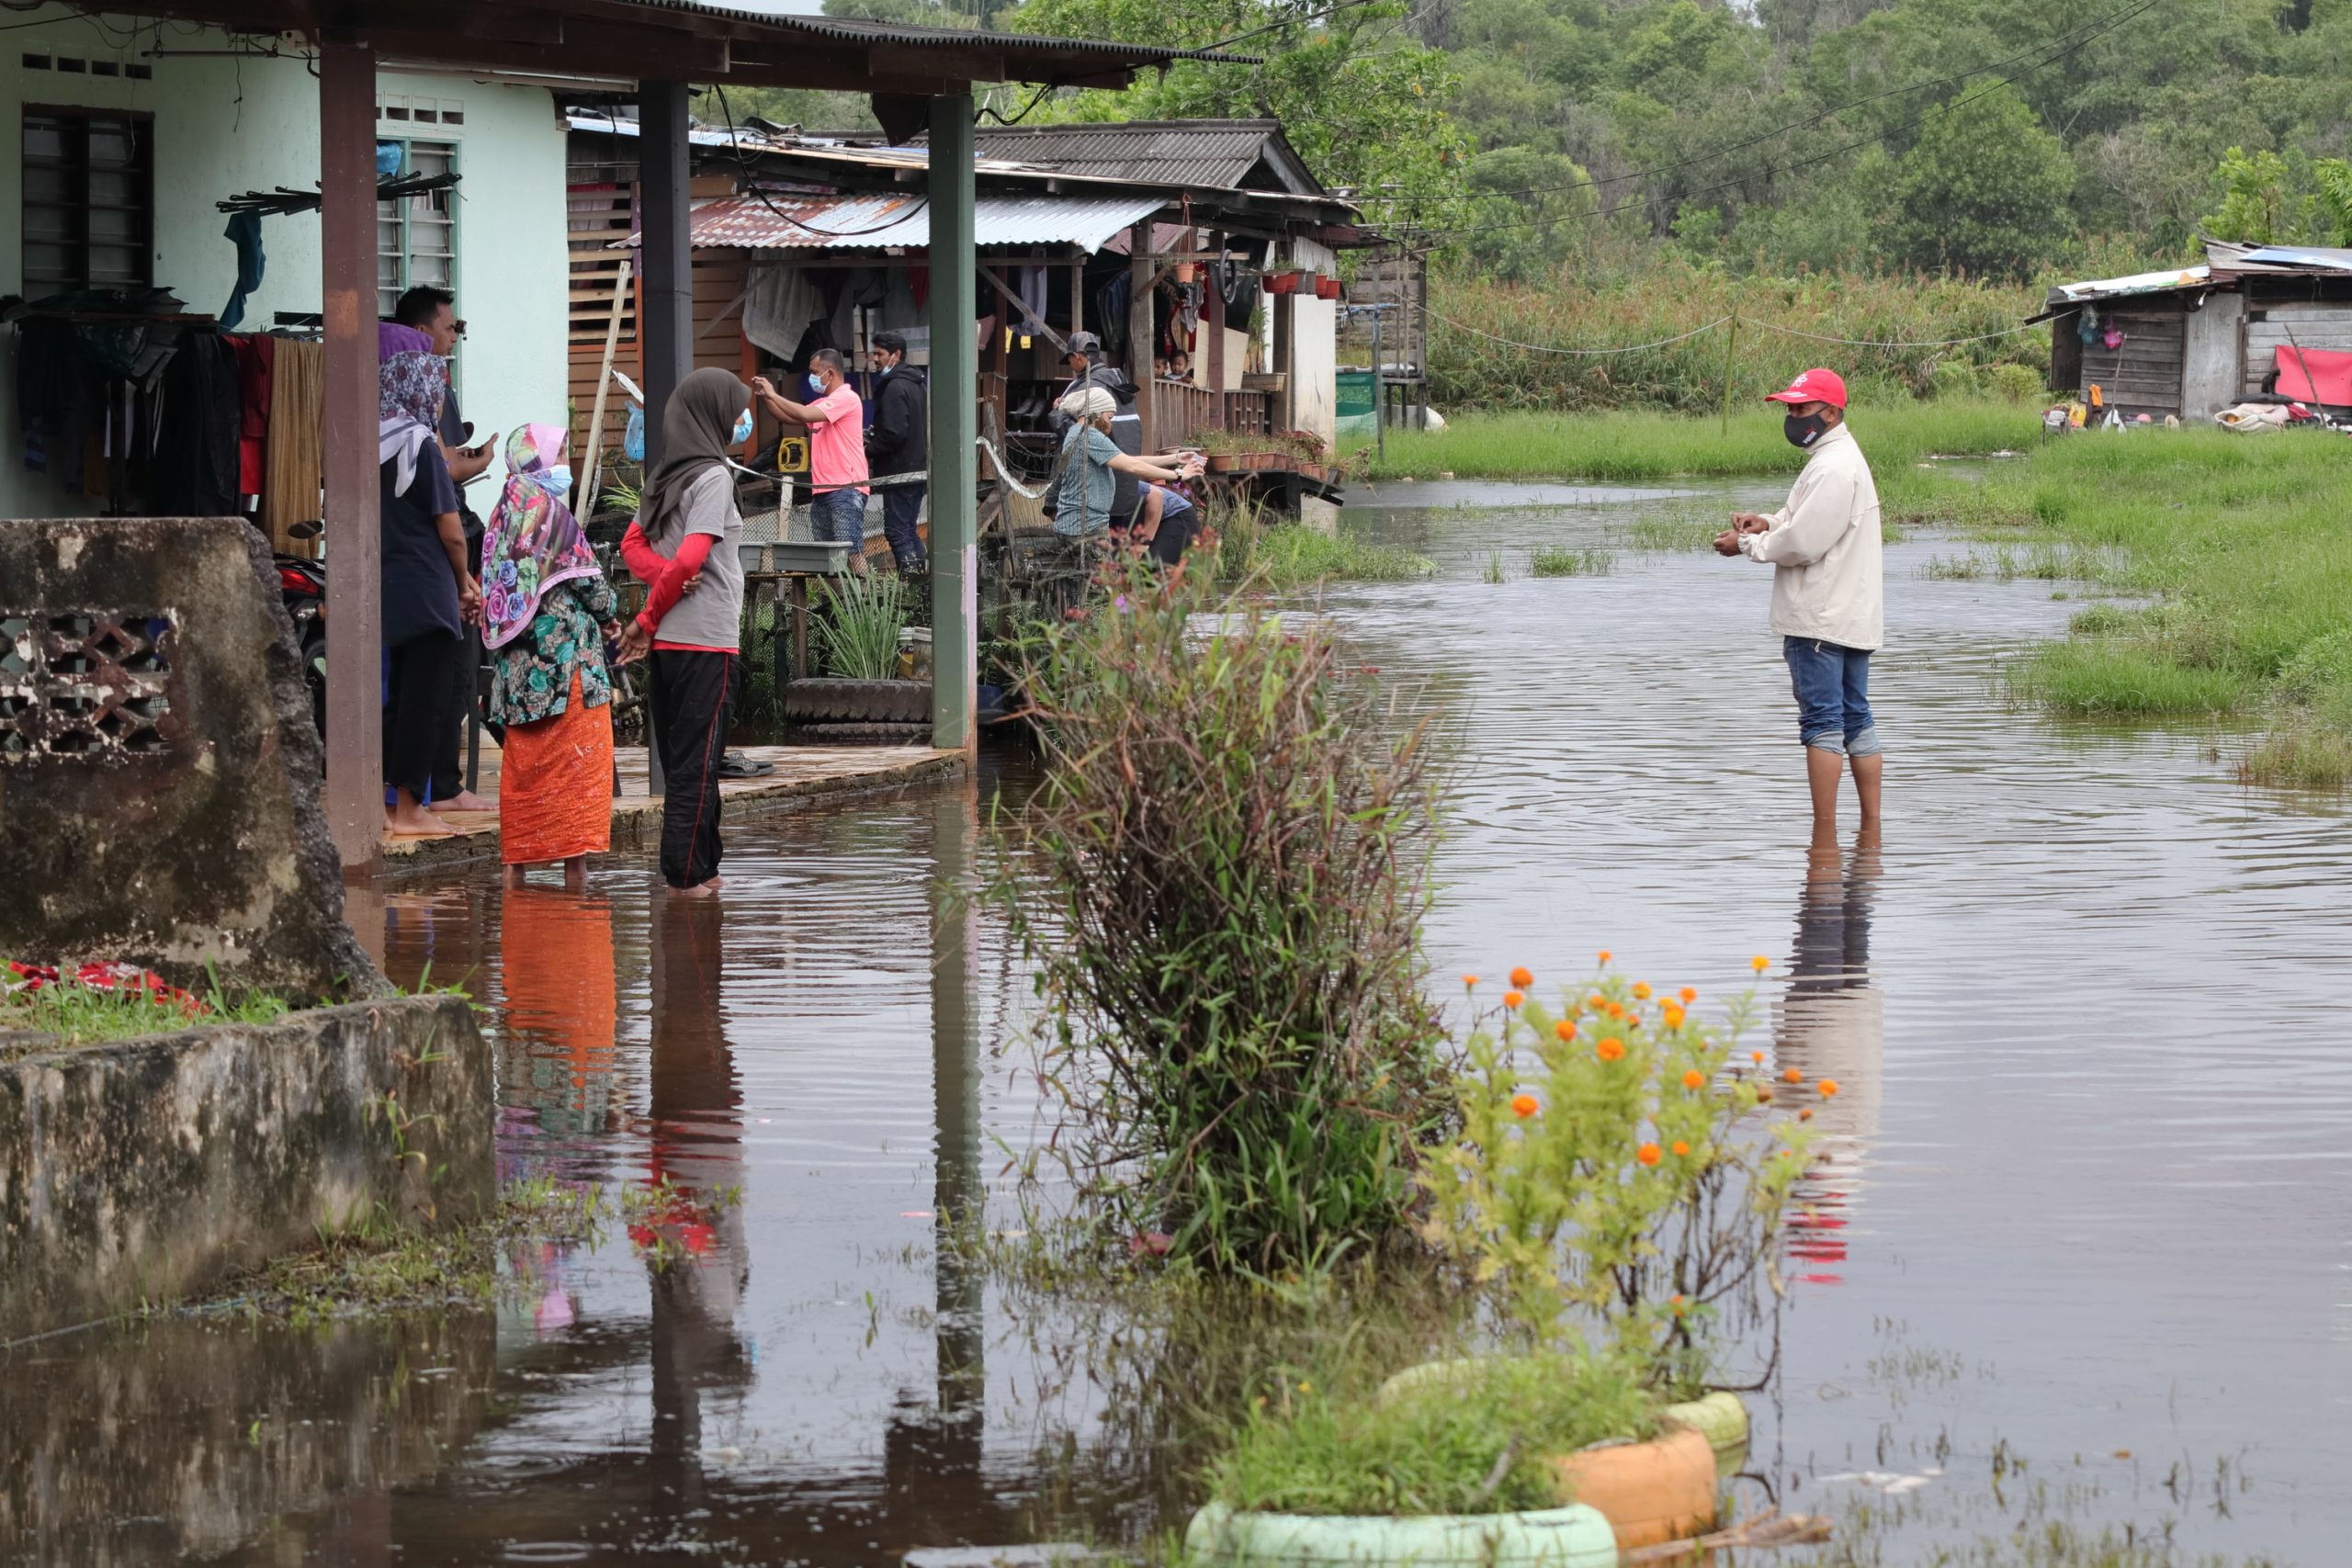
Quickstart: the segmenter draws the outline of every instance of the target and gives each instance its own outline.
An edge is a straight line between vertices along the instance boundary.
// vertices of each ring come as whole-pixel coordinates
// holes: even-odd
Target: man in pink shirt
[[[811,518],[815,538],[849,544],[848,566],[854,574],[865,574],[865,512],[869,474],[865,448],[862,400],[845,379],[845,364],[839,351],[826,347],[811,355],[810,369],[821,391],[813,401],[803,405],[784,398],[763,378],[754,378],[752,389],[772,416],[809,427],[812,493]]]

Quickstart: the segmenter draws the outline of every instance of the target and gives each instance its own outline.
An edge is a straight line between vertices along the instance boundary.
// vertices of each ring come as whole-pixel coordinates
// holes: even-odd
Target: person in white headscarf
[[[1089,538],[1110,531],[1116,474],[1127,474],[1158,488],[1198,478],[1203,467],[1197,454],[1179,453],[1155,458],[1122,453],[1109,432],[1118,404],[1112,393],[1099,387],[1085,386],[1069,392],[1057,406],[1073,420],[1061,453],[1058,501],[1054,521],[1056,532],[1067,537]],[[1151,487],[1138,513],[1131,542],[1139,546],[1152,541],[1169,492]]]

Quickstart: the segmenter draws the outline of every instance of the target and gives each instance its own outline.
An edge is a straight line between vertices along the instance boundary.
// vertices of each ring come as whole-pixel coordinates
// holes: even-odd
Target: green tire
[[[1213,1502],[1196,1512],[1185,1535],[1188,1560],[1203,1568],[1616,1568],[1619,1559],[1614,1531],[1601,1513],[1582,1505],[1505,1514],[1379,1517],[1236,1512]]]

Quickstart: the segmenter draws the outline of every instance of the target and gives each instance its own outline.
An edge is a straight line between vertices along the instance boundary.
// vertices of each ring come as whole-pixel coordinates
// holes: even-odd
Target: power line
[[[1476,193],[1480,196],[1512,197],[1592,188],[1652,177],[1717,159],[1834,118],[1852,108],[1886,98],[1970,79],[2046,50],[2049,55],[2027,69],[2036,71],[2163,3],[2159,0],[2142,0],[2076,29],[2084,35],[2054,45],[2045,42],[2014,55],[1960,73],[1870,95],[1739,141],[1698,153],[1676,162],[1623,175],[1556,185]],[[1984,91],[1942,106],[1933,106],[1838,150],[1848,151],[1881,140],[1887,130],[1916,124],[1933,113],[1945,112],[2013,82],[2014,78],[1998,78]],[[1701,188],[1695,195],[1746,183],[1745,179]],[[1423,197],[1406,199],[1424,203],[1444,198]],[[1787,168],[1807,166],[1800,163],[1781,166]]]
[[[1912,349],[1955,346],[2007,337],[2036,329],[2041,322],[2029,322],[1997,332],[1954,339],[1909,341],[1849,339],[1804,331],[1744,315],[1726,315],[1690,331],[1651,343],[1598,348],[1566,347],[1512,340],[1459,321],[1433,310],[1426,310],[1427,316],[1453,329],[1507,346],[1531,352],[1566,355],[1605,357],[1649,351],[1692,339],[1736,321],[1788,335],[1832,344],[1884,349]]]
[[[1601,348],[1571,348],[1526,343],[1499,336],[1455,321],[1425,307],[1425,314],[1458,331],[1521,350],[1556,355],[1588,356],[1608,356],[1652,350],[1702,335],[1731,321],[1734,318],[1727,315],[1691,331],[1653,343]]]

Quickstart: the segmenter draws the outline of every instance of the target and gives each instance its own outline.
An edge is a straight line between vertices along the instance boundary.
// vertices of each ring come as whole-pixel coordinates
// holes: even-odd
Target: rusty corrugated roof
[[[930,243],[929,203],[916,194],[855,195],[813,197],[773,194],[723,198],[696,209],[692,215],[692,244],[697,249],[791,250],[844,250],[926,249]],[[1166,201],[1156,196],[1111,199],[1051,197],[980,197],[975,204],[975,241],[978,247],[1069,245],[1094,253],[1112,235],[1161,209]]]
[[[921,47],[959,42],[1035,59],[1091,60],[1110,64],[1143,65],[1179,59],[1242,64],[1261,64],[1261,57],[1232,54],[1213,50],[1171,48],[1094,39],[932,28],[786,10],[777,0],[750,0],[746,3],[719,4],[707,0],[628,0],[643,7],[741,21],[851,44],[897,44]]]
[[[1254,184],[1250,175],[1262,162],[1273,176],[1276,188],[1301,195],[1328,195],[1289,146],[1278,120],[1256,119],[1049,124],[1037,126],[980,127],[975,132],[976,150],[981,156],[1004,159],[1063,171],[1170,185],[1245,188]]]

